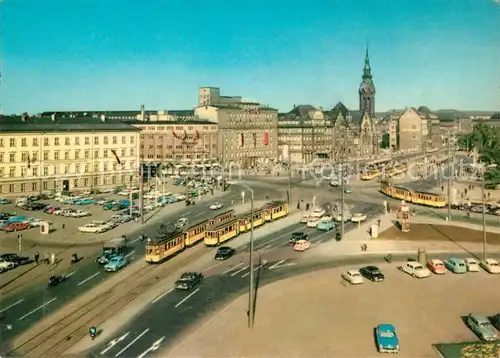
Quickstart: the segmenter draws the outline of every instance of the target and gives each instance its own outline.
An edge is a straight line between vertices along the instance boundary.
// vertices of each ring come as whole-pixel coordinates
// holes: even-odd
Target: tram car
[[[156,264],[161,263],[188,248],[193,246],[202,241],[208,247],[217,246],[242,234],[250,231],[252,227],[252,221],[254,229],[264,225],[269,222],[275,221],[288,215],[289,211],[288,203],[284,201],[273,201],[254,211],[253,218],[251,212],[247,212],[238,216],[233,209],[218,214],[207,220],[203,220],[190,224],[183,230],[175,230],[163,233],[152,239],[147,243],[145,261],[150,264]]]
[[[444,208],[447,204],[447,200],[446,196],[441,195],[437,193],[418,191],[411,190],[400,186],[396,186],[387,181],[382,181],[381,183],[380,192],[394,199],[403,200],[408,203],[427,206],[435,208]]]

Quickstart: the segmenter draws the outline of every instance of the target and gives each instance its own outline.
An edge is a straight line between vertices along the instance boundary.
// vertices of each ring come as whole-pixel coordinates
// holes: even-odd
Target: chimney
[[[51,120],[54,121],[55,121],[56,117],[56,115],[54,112],[51,116]]]
[[[106,118],[105,114],[101,114],[100,116],[100,120],[103,122],[107,121],[106,120]]]
[[[141,120],[143,120],[144,122],[145,118],[145,106],[143,103],[141,106]]]

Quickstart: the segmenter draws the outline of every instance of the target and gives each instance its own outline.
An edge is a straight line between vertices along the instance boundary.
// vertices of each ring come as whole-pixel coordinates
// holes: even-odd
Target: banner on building
[[[242,133],[240,133],[239,138],[239,146],[242,147],[244,146],[244,134]]]
[[[266,147],[269,143],[269,141],[268,132],[265,132],[264,135],[264,145],[266,145]]]

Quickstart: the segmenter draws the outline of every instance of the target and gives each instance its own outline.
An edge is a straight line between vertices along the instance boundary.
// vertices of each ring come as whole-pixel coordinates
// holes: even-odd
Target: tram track
[[[157,266],[143,266],[124,280],[119,282],[97,296],[92,297],[71,312],[48,324],[36,333],[21,341],[6,354],[10,357],[31,357],[35,358],[58,357],[87,335],[89,327],[93,326],[97,327],[129,304],[157,283],[193,261],[201,257],[207,251],[194,249],[191,253],[168,266],[161,265]]]

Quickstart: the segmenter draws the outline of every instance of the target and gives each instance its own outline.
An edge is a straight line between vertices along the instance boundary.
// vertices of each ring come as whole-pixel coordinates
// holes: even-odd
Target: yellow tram
[[[382,175],[382,172],[376,170],[365,174],[361,175],[361,180],[366,181],[372,180]]]
[[[415,204],[428,206],[436,208],[444,208],[447,204],[447,200],[446,196],[441,195],[437,193],[418,191],[413,191],[409,189],[402,187],[393,185],[386,181],[381,182],[380,192],[392,198],[406,201],[406,202]]]
[[[221,222],[213,226],[206,229],[205,235],[204,242],[206,246],[216,246],[235,237],[239,235],[239,218],[234,218],[223,222]]]
[[[185,245],[187,246],[191,246],[195,244],[204,239],[205,235],[205,231],[207,226],[210,222],[207,220],[202,220],[189,225],[185,231],[184,230]]]
[[[254,211],[253,220],[251,216],[251,212],[246,212],[248,213],[242,214],[239,218],[239,233],[243,233],[251,230],[252,225],[252,220],[254,229],[255,228],[259,227],[265,224],[265,220],[266,212],[263,208],[258,210]]]
[[[185,232],[178,230],[176,231],[167,233],[163,235],[157,237],[148,242],[146,246],[146,262],[152,264],[156,263],[160,263],[183,250],[186,247],[185,242]]]

